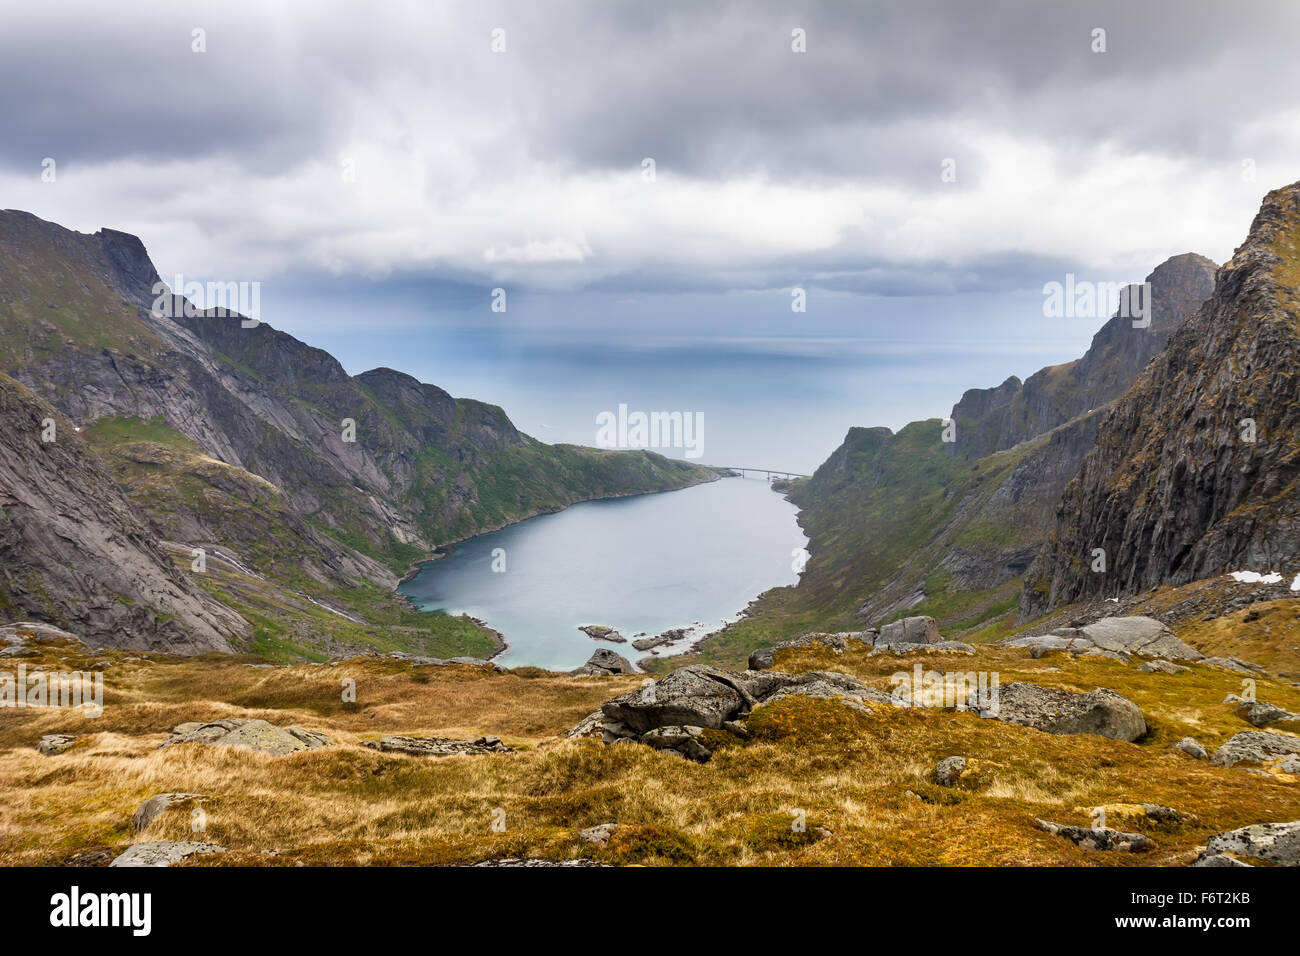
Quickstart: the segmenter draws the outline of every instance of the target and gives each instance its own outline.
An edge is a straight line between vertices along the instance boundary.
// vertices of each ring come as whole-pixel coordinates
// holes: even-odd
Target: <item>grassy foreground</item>
[[[1183,865],[1213,833],[1253,823],[1300,819],[1300,779],[1217,767],[1169,749],[1174,740],[1192,734],[1212,751],[1235,732],[1253,729],[1221,701],[1241,688],[1241,675],[1194,664],[1186,675],[1147,674],[1105,659],[1031,658],[1023,651],[985,647],[976,654],[925,657],[926,669],[999,672],[1002,683],[1021,679],[1074,690],[1108,687],[1130,697],[1145,714],[1151,732],[1136,744],[1089,736],[1055,736],[951,710],[850,709],[835,701],[789,699],[759,708],[747,721],[754,739],[724,741],[705,765],[637,745],[608,747],[593,739],[565,739],[561,735],[608,698],[638,686],[644,677],[571,677],[525,668],[498,675],[484,668],[416,666],[390,659],[360,658],[327,665],[255,667],[256,658],[177,658],[112,651],[89,656],[81,647],[46,645],[24,664],[66,671],[105,660],[105,713],[96,720],[56,709],[0,709],[0,864],[104,863],[132,841],[204,839],[228,847],[226,854],[193,859],[189,865],[465,864],[496,857],[591,858],[615,864],[816,865]],[[1149,854],[1088,852],[1036,828],[1034,817],[1087,826],[1093,806],[1164,803],[1196,818],[1159,831],[1135,824],[1158,844]],[[279,757],[193,743],[157,750],[172,725],[222,717],[247,717],[326,731],[336,746]],[[917,657],[872,656],[854,646],[842,654],[802,648],[778,653],[778,670],[845,670],[888,690],[890,673],[911,669]],[[384,734],[471,736],[500,735],[518,754],[432,758],[379,753],[362,745]],[[166,812],[138,836],[130,833],[130,814],[146,798],[161,792],[199,792],[208,823],[204,835],[191,834],[188,809]],[[951,754],[978,760],[978,772],[951,790],[930,782],[935,761]],[[1259,679],[1258,697],[1297,712],[1300,691],[1282,680]],[[85,735],[68,753],[46,758],[33,749],[41,735],[56,731]],[[605,849],[580,841],[577,830],[606,822],[623,824]],[[343,703],[341,685],[356,681],[356,703]],[[1125,829],[1122,808],[1110,808],[1110,825]],[[791,827],[801,811],[807,827]]]

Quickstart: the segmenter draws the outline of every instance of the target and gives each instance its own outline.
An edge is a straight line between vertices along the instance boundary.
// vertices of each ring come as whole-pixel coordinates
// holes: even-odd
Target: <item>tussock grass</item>
[[[925,669],[997,671],[1003,683],[1019,679],[1078,691],[1106,686],[1136,701],[1152,730],[1135,745],[1089,736],[1054,736],[951,710],[852,709],[838,702],[791,698],[761,708],[749,718],[750,741],[716,734],[714,758],[703,766],[643,747],[562,738],[562,733],[607,699],[638,686],[643,677],[593,678],[464,667],[416,667],[392,660],[360,659],[329,665],[252,669],[247,659],[154,657],[150,662],[121,662],[128,653],[108,652],[105,715],[95,720],[58,710],[0,710],[0,862],[55,865],[96,850],[114,854],[132,840],[193,839],[189,805],[171,809],[138,835],[130,832],[130,815],[142,801],[159,792],[200,792],[208,839],[230,850],[189,865],[458,865],[495,857],[592,858],[620,865],[1130,865],[1186,863],[1215,832],[1257,822],[1300,819],[1300,782],[1211,766],[1169,749],[1188,732],[1212,749],[1248,726],[1221,700],[1240,689],[1240,675],[1195,665],[1183,675],[1144,674],[1120,663],[989,647],[976,654],[919,657]],[[1158,847],[1148,854],[1090,853],[1036,828],[1035,816],[1084,825],[1097,804],[1163,803],[1196,816],[1196,821],[1150,832]],[[281,757],[195,744],[156,749],[177,722],[244,716],[325,731],[336,746]],[[872,656],[854,643],[842,654],[804,647],[777,653],[780,670],[845,670],[887,691],[893,671],[910,671],[917,657]],[[390,733],[463,737],[494,733],[521,751],[511,755],[423,758],[375,752],[363,742]],[[978,762],[978,771],[953,789],[931,781],[935,761],[957,753]],[[1300,712],[1300,689],[1267,677],[1258,681],[1259,697]],[[42,733],[85,734],[72,751],[43,758],[33,748]],[[51,646],[27,662],[61,670],[91,661]],[[604,849],[582,843],[577,830],[607,821],[623,824]],[[343,679],[356,680],[357,705],[341,702]]]

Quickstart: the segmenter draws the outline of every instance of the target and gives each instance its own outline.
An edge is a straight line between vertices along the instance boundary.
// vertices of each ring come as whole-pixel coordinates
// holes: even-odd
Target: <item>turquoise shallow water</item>
[[[399,590],[424,609],[471,614],[503,633],[510,647],[497,660],[504,665],[572,669],[585,661],[596,647],[610,647],[634,661],[644,655],[629,646],[596,641],[576,629],[581,625],[602,624],[616,628],[630,640],[639,632],[653,634],[698,623],[712,628],[733,617],[766,588],[796,583],[793,552],[807,543],[795,520],[796,508],[761,480],[733,478],[672,492],[579,504],[558,513],[541,516],[457,544],[449,557],[427,564]]]

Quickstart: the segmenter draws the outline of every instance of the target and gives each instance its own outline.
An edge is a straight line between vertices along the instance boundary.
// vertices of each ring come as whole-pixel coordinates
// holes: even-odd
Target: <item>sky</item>
[[[1105,316],[1045,317],[1042,286],[1070,275],[1103,282],[1139,281],[1168,256],[1191,251],[1226,261],[1268,190],[1300,179],[1300,4],[1279,0],[1087,3],[990,2],[391,2],[58,2],[0,7],[0,203],[89,233],[105,226],[140,235],[164,279],[260,283],[260,319],[332,352],[352,374],[383,364],[504,408],[522,429],[545,441],[595,442],[597,415],[620,406],[703,415],[704,461],[811,472],[851,427],[945,416],[962,392],[1079,356]]]

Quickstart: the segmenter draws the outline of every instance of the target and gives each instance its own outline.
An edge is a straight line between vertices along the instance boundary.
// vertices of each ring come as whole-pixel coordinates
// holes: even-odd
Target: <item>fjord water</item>
[[[457,544],[449,556],[427,564],[398,590],[424,609],[471,614],[503,633],[510,647],[496,660],[504,665],[571,669],[585,662],[597,647],[610,647],[634,661],[642,655],[627,645],[596,641],[576,628],[597,623],[617,628],[629,641],[640,631],[652,636],[668,629],[701,623],[712,629],[734,616],[764,589],[797,582],[793,553],[807,543],[795,520],[796,508],[760,479],[729,478],[677,491],[582,503],[556,513],[537,517]],[[494,553],[504,557],[505,571],[493,571]]]

